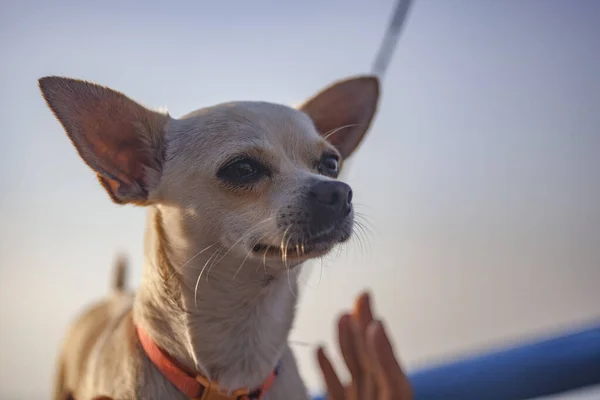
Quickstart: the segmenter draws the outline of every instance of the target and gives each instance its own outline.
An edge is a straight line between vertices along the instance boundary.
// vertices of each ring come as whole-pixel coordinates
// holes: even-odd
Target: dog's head
[[[334,83],[297,108],[262,102],[234,102],[201,109],[177,119],[165,114],[149,110],[118,92],[88,82],[58,77],[41,78],[39,84],[47,103],[63,126],[83,160],[93,169],[113,201],[120,204],[156,205],[178,209],[197,235],[209,236],[221,245],[240,255],[277,260],[293,259],[297,261],[327,253],[332,247],[350,238],[354,218],[351,187],[337,179],[344,160],[356,150],[368,129],[375,112],[379,95],[379,81],[373,77],[359,77]]]

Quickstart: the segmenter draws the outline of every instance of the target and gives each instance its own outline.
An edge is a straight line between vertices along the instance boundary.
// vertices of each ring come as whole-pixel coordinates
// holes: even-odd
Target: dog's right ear
[[[145,205],[149,203],[149,193],[158,183],[162,165],[164,129],[169,116],[146,108],[120,93],[99,85],[79,80],[60,77],[46,77],[39,79],[39,86],[48,105],[65,130],[82,159],[95,171],[101,183],[115,203]]]

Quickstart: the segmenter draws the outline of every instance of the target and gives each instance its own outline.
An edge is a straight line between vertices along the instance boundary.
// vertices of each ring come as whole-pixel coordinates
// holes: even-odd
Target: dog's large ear
[[[64,128],[79,154],[89,167],[95,171],[100,181],[114,202],[120,204],[130,203],[140,205],[148,204],[149,191],[158,183],[161,170],[164,130],[168,115],[149,110],[118,92],[89,82],[61,77],[44,77],[39,80],[39,86],[48,105]]]
[[[357,149],[368,129],[376,111],[379,97],[379,81],[377,77],[371,76],[361,76],[337,82],[326,88],[303,104],[299,109],[310,116],[320,134],[326,137],[328,141],[336,147],[344,159],[348,157]]]

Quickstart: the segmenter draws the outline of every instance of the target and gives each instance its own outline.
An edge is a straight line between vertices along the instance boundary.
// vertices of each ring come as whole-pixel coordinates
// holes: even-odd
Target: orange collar
[[[137,334],[141,344],[146,354],[163,375],[176,387],[189,398],[193,400],[260,400],[272,384],[278,372],[278,368],[275,369],[260,388],[254,390],[244,389],[238,389],[229,394],[224,394],[217,383],[210,381],[201,375],[193,376],[177,365],[175,361],[163,352],[143,329],[136,325]]]

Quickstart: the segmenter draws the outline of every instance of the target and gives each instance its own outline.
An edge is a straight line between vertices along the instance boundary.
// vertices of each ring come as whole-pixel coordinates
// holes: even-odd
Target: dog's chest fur
[[[294,357],[290,349],[286,346],[283,352],[281,360],[281,369],[279,374],[273,384],[263,397],[263,400],[308,400],[310,397],[304,386],[299,374]],[[173,400],[190,400],[168,382],[153,365],[147,365],[142,375],[139,380],[135,399],[162,400],[166,399]]]
[[[275,280],[259,291],[245,293],[248,284],[228,285],[227,289],[216,286],[211,288],[201,287],[196,297],[198,305],[202,312],[189,316],[187,332],[191,332],[190,341],[193,353],[197,355],[197,365],[206,375],[227,387],[249,386],[254,387],[260,386],[282,356],[285,348],[295,313],[296,272],[290,272],[293,283],[289,283],[285,275]],[[196,306],[189,304],[190,309]]]
[[[116,299],[112,298],[99,304],[77,320],[67,338],[70,343],[68,353],[82,355],[81,363],[68,365],[66,386],[73,388],[72,394],[78,399],[92,398],[100,394],[109,396],[115,400],[166,400],[184,400],[188,398],[176,388],[163,376],[144,353],[136,337],[133,320],[131,312],[122,312],[131,304],[130,300]],[[231,341],[223,336],[223,343],[227,343],[231,349],[222,353],[234,355],[238,360],[222,370],[224,379],[247,381],[249,375],[259,375],[260,365],[256,364],[261,358],[256,354],[262,354],[263,350],[273,343],[256,342],[252,347],[253,342],[263,338],[259,335],[253,334],[245,337],[241,334]],[[293,354],[285,342],[277,351],[280,368],[279,373],[273,385],[265,395],[264,400],[285,399],[306,400],[310,398],[300,377]],[[86,321],[100,313],[113,316],[104,320],[103,327],[95,326],[93,333]],[[284,311],[273,306],[273,313]],[[273,332],[262,333],[271,337]],[[115,307],[115,301],[123,306]],[[89,342],[86,338],[93,338],[93,343]],[[215,355],[220,351],[216,348]]]

